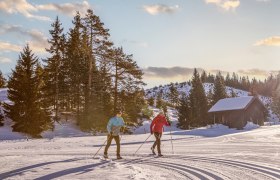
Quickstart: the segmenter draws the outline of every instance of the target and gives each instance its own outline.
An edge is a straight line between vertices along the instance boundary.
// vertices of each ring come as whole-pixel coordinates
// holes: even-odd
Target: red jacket
[[[160,115],[160,114],[156,116],[153,120],[150,126],[150,131],[152,132],[156,132],[161,133],[163,132],[163,128],[164,124],[166,126],[170,126],[170,125],[167,121],[164,115]]]

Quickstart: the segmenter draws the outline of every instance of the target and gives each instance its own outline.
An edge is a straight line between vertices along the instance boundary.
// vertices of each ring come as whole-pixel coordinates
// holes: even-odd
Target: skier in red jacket
[[[151,148],[152,152],[154,155],[156,154],[154,150],[157,145],[158,156],[162,156],[160,147],[161,141],[160,141],[162,134],[163,130],[163,126],[170,126],[170,125],[166,119],[164,113],[161,111],[153,120],[150,126],[150,131],[152,135],[153,133],[156,139],[156,140]]]

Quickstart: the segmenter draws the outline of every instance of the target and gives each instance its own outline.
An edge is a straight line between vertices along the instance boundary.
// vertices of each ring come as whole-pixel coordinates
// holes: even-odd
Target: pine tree
[[[272,109],[273,113],[277,115],[278,118],[280,118],[280,93],[279,95],[280,88],[279,90],[274,92],[272,98]]]
[[[185,95],[187,94],[182,94],[182,95],[179,100],[179,106],[176,108],[178,112],[178,122],[177,126],[182,129],[188,129],[190,125],[190,113],[189,100],[187,96]]]
[[[52,122],[49,116],[49,113],[46,108],[45,110],[43,105],[44,103],[42,97],[43,95],[41,89],[41,81],[40,83],[41,76],[38,76],[39,72],[38,62],[38,58],[34,55],[27,45],[23,50],[20,55],[16,67],[13,71],[8,83],[8,97],[14,104],[4,104],[6,115],[15,123],[12,127],[14,132],[20,132],[28,134],[34,137],[41,137],[40,133],[45,130],[52,126]]]
[[[149,99],[148,97],[148,105],[150,106],[154,106],[154,101],[155,101],[154,97],[150,97]]]
[[[161,108],[163,107],[163,103],[164,103],[162,99],[162,94],[160,93],[158,93],[156,97],[156,108],[162,109]]]
[[[136,62],[132,59],[132,55],[127,55],[124,53],[122,48],[117,48],[113,50],[112,59],[112,65],[113,69],[112,76],[114,84],[113,83],[114,104],[114,111],[116,110],[117,106],[117,104],[122,101],[119,97],[119,93],[123,90],[129,93],[137,92],[141,90],[142,86],[146,85],[145,84],[142,80],[143,73],[141,69],[138,66]]]
[[[71,109],[75,109],[78,121],[78,124],[80,124],[81,116],[80,118],[84,94],[83,93],[83,89],[85,86],[85,82],[87,81],[87,77],[86,76],[88,71],[87,68],[86,63],[86,59],[83,57],[87,55],[88,54],[84,54],[84,52],[82,48],[83,42],[82,35],[83,27],[80,14],[77,12],[72,22],[74,26],[71,30],[70,28],[69,37],[67,42],[66,51],[66,58],[67,66],[69,69],[69,75],[68,73],[69,82],[68,80],[69,86],[69,91],[70,95],[71,95],[69,100],[71,103]]]
[[[0,112],[0,127],[4,125],[4,114],[3,116],[2,112]]]
[[[4,125],[4,113],[2,108],[3,106],[2,102],[0,100],[0,127]]]
[[[237,97],[237,95],[234,90],[235,89],[231,88],[230,95],[231,98]]]
[[[205,70],[204,69],[201,75],[201,79],[202,83],[205,83],[207,79],[207,75]]]
[[[200,78],[200,76],[196,69],[194,69],[194,71],[191,83],[192,87],[190,91],[189,99],[190,103],[190,122],[191,126],[202,126],[207,124],[208,120],[208,113],[207,115],[208,108],[206,95],[201,81]]]
[[[0,88],[4,88],[6,85],[6,80],[3,75],[0,69]]]
[[[251,86],[249,90],[251,92],[249,94],[252,96],[257,96],[258,95],[257,88],[257,80],[254,78],[253,78]]]
[[[85,33],[82,34],[89,38],[87,38],[87,45],[82,48],[84,49],[88,49],[87,54],[88,54],[87,61],[87,81],[85,91],[85,102],[84,113],[83,117],[87,127],[99,126],[106,123],[108,118],[112,111],[112,104],[111,100],[112,98],[110,92],[112,86],[110,76],[108,58],[109,50],[113,43],[109,41],[110,33],[109,35],[109,30],[104,28],[104,25],[101,21],[99,17],[94,14],[92,10],[88,9],[86,15],[83,19],[83,24],[85,28]]]
[[[275,89],[273,93],[272,100],[272,110],[274,114],[276,114],[279,119],[280,119],[280,71],[276,77],[275,82]]]
[[[212,103],[215,104],[217,102],[221,99],[223,99],[227,97],[226,90],[224,83],[223,77],[222,76],[220,72],[216,75],[213,92],[214,93],[213,95],[213,99]]]
[[[123,108],[126,115],[124,118],[125,118],[127,122],[130,122],[137,123],[137,119],[141,118],[140,117],[140,114],[145,104],[144,98],[144,91],[142,90],[133,92],[122,91],[120,94],[121,103],[123,104]]]
[[[169,100],[174,107],[176,107],[178,105],[179,97],[179,93],[177,89],[172,82],[170,88],[169,86],[169,91],[168,96]]]
[[[65,46],[63,36],[63,29],[59,20],[57,16],[55,22],[51,25],[53,29],[49,31],[51,36],[51,37],[48,41],[51,47],[45,50],[50,53],[51,57],[48,58],[44,61],[47,63],[45,67],[45,84],[46,82],[45,90],[51,105],[52,105],[54,110],[55,110],[55,120],[58,120],[58,113],[59,103],[61,95],[60,90],[61,71],[63,56],[65,52],[63,47]]]

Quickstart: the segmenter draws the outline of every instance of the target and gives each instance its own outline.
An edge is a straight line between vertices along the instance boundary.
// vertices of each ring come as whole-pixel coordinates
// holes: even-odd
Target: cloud
[[[35,52],[42,53],[46,53],[45,48],[48,48],[49,46],[47,39],[47,37],[45,37],[43,33],[37,30],[32,30],[28,32],[28,33],[31,38],[31,40],[26,42],[30,45],[30,46],[33,51]]]
[[[153,5],[144,5],[143,7],[144,11],[145,11],[150,14],[152,15],[156,15],[160,13],[172,14],[178,11],[179,9],[179,5],[171,6],[169,6],[161,4],[157,4]]]
[[[192,75],[194,70],[193,68],[181,67],[148,67],[143,69],[144,71],[144,75],[149,78],[173,78],[181,76],[186,77],[186,78]],[[200,72],[204,71],[200,68],[196,69]]]
[[[19,51],[23,48],[21,46],[12,44],[8,42],[1,42],[0,40],[0,51],[8,52],[12,51],[17,52],[21,52]]]
[[[240,0],[206,0],[204,1],[208,4],[214,4],[219,7],[227,11],[233,10],[231,11],[233,11],[238,7],[240,6]]]
[[[2,11],[9,14],[15,14],[19,13],[28,18],[31,18],[39,20],[49,21],[52,20],[48,17],[44,16],[38,16],[31,13],[36,12],[39,10],[35,6],[29,3],[25,0],[2,0],[0,3],[0,11]]]
[[[280,46],[280,36],[274,36],[272,37],[271,37],[258,41],[253,45],[255,46]]]
[[[0,63],[4,63],[2,64],[7,63],[11,63],[13,61],[11,59],[4,57],[0,57]]]
[[[247,70],[238,70],[238,74],[239,73],[243,75],[254,76],[263,76],[267,77],[270,73],[269,71],[258,69],[249,69]]]
[[[81,2],[83,3],[71,3],[59,4],[53,3],[38,5],[34,5],[29,3],[25,0],[2,0],[0,3],[0,11],[10,14],[15,14],[19,13],[28,18],[31,18],[39,20],[47,21],[51,21],[50,17],[35,15],[33,14],[42,10],[47,11],[54,11],[71,16],[73,16],[74,15],[76,11],[80,11],[82,15],[83,14],[87,11],[86,10],[90,8],[90,4],[86,1]]]
[[[30,40],[25,41],[27,44],[28,42],[31,48],[34,52],[45,53],[45,48],[49,47],[48,40],[47,42],[47,37],[41,32],[35,29],[31,30],[26,30],[24,29],[20,26],[4,24],[1,24],[0,27],[0,34],[16,33],[15,34],[20,38],[26,38],[26,37]]]
[[[183,78],[192,77],[194,68],[182,67],[148,67],[143,69],[145,77],[150,79],[157,78],[157,79],[172,78],[185,77]],[[247,76],[247,75],[251,77],[257,76],[258,77],[266,77],[271,73],[275,74],[275,72],[258,69],[249,69],[245,70],[238,70],[237,73],[243,76]],[[227,73],[232,74],[232,72],[219,70],[217,69],[212,69],[210,70],[205,70],[207,74],[209,73],[214,75],[218,73],[219,72],[221,72],[222,75],[227,75]],[[204,70],[205,69],[199,68],[197,68],[198,72],[201,74]]]
[[[36,6],[38,10],[56,11],[57,11],[63,14],[70,16],[72,16],[76,14],[76,11],[79,11],[82,15],[90,8],[90,4],[86,1],[81,2],[83,3],[72,3],[58,4],[52,3],[41,5]]]

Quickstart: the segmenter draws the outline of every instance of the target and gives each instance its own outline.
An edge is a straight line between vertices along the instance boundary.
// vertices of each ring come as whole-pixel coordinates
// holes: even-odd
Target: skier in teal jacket
[[[117,159],[122,159],[122,157],[120,155],[120,136],[119,136],[121,128],[122,127],[125,125],[123,118],[121,117],[122,115],[122,111],[120,110],[116,110],[116,115],[110,119],[107,125],[108,136],[107,137],[107,144],[104,151],[104,158],[108,158],[108,150],[111,144],[112,139],[114,139],[116,143],[117,147]]]

